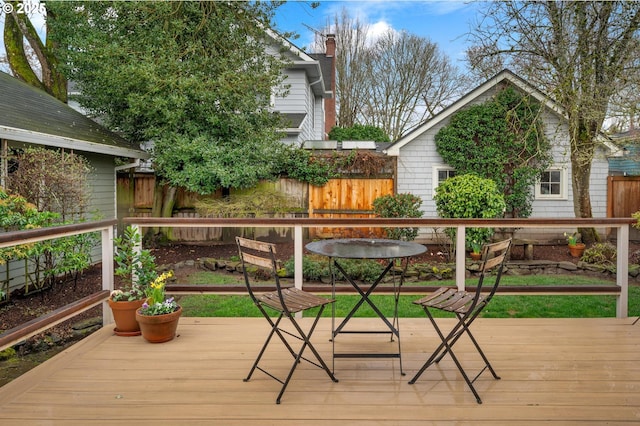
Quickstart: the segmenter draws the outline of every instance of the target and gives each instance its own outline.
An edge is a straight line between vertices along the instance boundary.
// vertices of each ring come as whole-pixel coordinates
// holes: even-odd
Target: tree
[[[39,147],[25,149],[17,155],[17,169],[9,175],[7,188],[22,195],[40,211],[48,211],[58,213],[63,221],[85,219],[86,209],[91,195],[88,183],[88,177],[91,167],[85,157],[70,152],[58,151]],[[55,168],[50,166],[55,164]]]
[[[155,214],[171,215],[177,186],[202,194],[212,193],[221,188],[246,188],[255,185],[260,179],[273,177],[281,150],[278,133],[279,117],[268,111],[271,91],[280,81],[283,61],[266,51],[267,33],[275,4],[258,2],[202,2],[59,2],[47,4],[56,18],[48,23],[58,44],[57,54],[63,59],[65,74],[78,84],[81,94],[77,100],[92,114],[102,119],[106,126],[121,133],[133,143],[153,142],[153,163],[159,182],[170,184],[161,198],[156,190]]]
[[[368,25],[357,18],[351,18],[345,8],[327,24],[325,31],[336,35],[336,62],[337,122],[340,127],[351,127],[356,124],[379,127],[394,140],[413,127],[445,106],[465,83],[447,56],[429,39],[403,32],[388,31],[376,40],[371,39]]]
[[[389,30],[380,37],[367,52],[364,60],[360,65],[364,67],[366,76],[362,111],[358,119],[361,123],[382,128],[395,141],[403,134],[440,110],[448,103],[459,88],[461,80],[456,78],[457,70],[451,63],[448,57],[429,39],[410,34],[404,31],[399,33]]]
[[[336,14],[333,18],[333,22],[327,22],[326,32],[336,34],[336,56],[335,60],[336,72],[337,123],[341,127],[351,127],[358,122],[358,118],[361,114],[364,97],[364,84],[366,80],[363,68],[359,66],[363,59],[366,50],[367,36],[369,26],[357,18],[350,17],[346,8],[342,8],[340,14]],[[324,39],[316,40],[319,49],[323,49]]]
[[[610,99],[629,79],[637,77],[637,65],[634,61],[640,23],[640,3],[623,1],[544,1],[503,1],[486,3],[483,18],[472,33],[476,46],[476,58],[500,56],[511,60],[506,64],[549,93],[564,109],[568,119],[574,207],[576,217],[593,217],[589,189],[590,171],[597,144],[597,137],[602,128]],[[582,230],[583,237],[590,241],[598,239],[594,230]]]
[[[544,126],[540,117],[540,104],[508,87],[502,90],[486,102],[462,110],[453,115],[449,124],[441,129],[435,136],[437,151],[446,163],[455,168],[457,174],[473,173],[484,178],[492,179],[504,196],[506,204],[506,216],[511,217],[527,217],[531,214],[532,188],[536,181],[551,163],[551,146],[544,132]]]
[[[67,102],[67,81],[63,74],[58,70],[58,61],[53,52],[54,42],[48,37],[46,44],[41,40],[29,17],[34,10],[25,4],[24,9],[19,9],[18,2],[13,1],[7,3],[13,5],[10,12],[5,14],[4,29],[4,42],[7,61],[12,72],[19,79],[35,87],[40,88],[63,102]],[[38,5],[38,11],[51,17],[45,6],[44,1]]]

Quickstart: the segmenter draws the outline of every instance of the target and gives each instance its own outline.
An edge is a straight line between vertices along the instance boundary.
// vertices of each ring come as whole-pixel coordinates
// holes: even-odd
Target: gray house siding
[[[88,159],[91,164],[93,169],[89,178],[89,184],[91,191],[89,214],[95,213],[99,216],[95,219],[107,219],[116,218],[116,199],[115,176],[114,160],[112,157],[96,154],[84,153],[83,155]]]
[[[278,111],[283,114],[304,112],[305,116],[296,132],[289,133],[283,140],[284,143],[293,144],[300,146],[307,140],[316,140],[323,139],[324,123],[324,116],[323,103],[322,99],[315,96],[310,86],[310,83],[305,72],[301,70],[287,70],[285,79],[283,84],[288,86],[288,91],[287,96],[275,96],[274,110]]]

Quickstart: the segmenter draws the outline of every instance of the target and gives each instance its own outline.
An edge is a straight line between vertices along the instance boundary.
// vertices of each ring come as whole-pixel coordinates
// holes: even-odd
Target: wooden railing
[[[100,231],[102,260],[102,290],[98,292],[60,308],[43,316],[6,331],[0,334],[0,351],[56,325],[76,315],[102,303],[107,299],[114,285],[114,266],[113,247],[114,227],[118,221],[114,219],[53,227],[0,233],[0,248],[43,241],[58,238]],[[103,323],[108,324],[113,322],[111,311],[103,308]]]
[[[277,218],[262,219],[248,218],[125,218],[123,222],[139,228],[154,227],[246,227],[250,228],[289,227],[294,229],[295,285],[302,289],[303,230],[307,228],[326,227],[344,228],[359,227],[390,227],[457,228],[456,246],[464,247],[466,227],[568,229],[583,228],[616,229],[617,249],[617,263],[616,284],[619,290],[611,293],[616,295],[616,314],[618,318],[628,317],[628,282],[629,226],[635,222],[632,218],[598,219],[561,218],[549,219],[409,219],[333,219]],[[0,248],[97,231],[101,231],[102,263],[102,290],[94,294],[20,326],[0,334],[0,350],[43,331],[92,307],[105,302],[114,285],[113,272],[113,240],[115,219],[48,228],[0,233]],[[465,286],[465,250],[457,250],[456,255],[456,285],[462,290]],[[534,294],[565,294],[563,288],[542,289]],[[103,324],[109,324],[114,321],[105,303],[103,307]]]
[[[616,294],[616,314],[620,319],[628,316],[628,268],[629,246],[629,226],[636,221],[631,218],[558,218],[496,219],[444,219],[408,218],[396,219],[382,218],[366,219],[362,218],[354,219],[268,218],[263,219],[255,218],[125,218],[123,222],[139,228],[154,227],[288,227],[294,228],[294,278],[296,287],[302,288],[303,228],[332,227],[338,228],[369,227],[373,228],[396,227],[439,228],[457,228],[456,247],[464,247],[466,228],[477,228],[481,227],[514,229],[527,228],[558,229],[593,228],[599,229],[607,228],[616,230],[617,254],[616,284],[620,290],[608,293]],[[456,285],[462,291],[465,287],[465,250],[456,250]],[[546,291],[544,289],[534,294],[563,294],[564,288],[551,288]]]

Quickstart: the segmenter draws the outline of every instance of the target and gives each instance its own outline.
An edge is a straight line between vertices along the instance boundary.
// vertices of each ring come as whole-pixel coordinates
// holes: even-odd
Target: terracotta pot
[[[577,257],[577,258],[581,257],[585,249],[585,244],[583,243],[577,243],[574,245],[568,245],[570,253],[572,257]]]
[[[116,326],[114,330],[114,333],[119,336],[139,336],[141,333],[139,325],[136,319],[136,312],[143,304],[145,300],[125,301],[114,301],[109,297],[108,303],[112,311]]]
[[[472,260],[477,261],[481,259],[481,253],[470,252],[470,256]]]
[[[160,343],[172,340],[175,336],[179,318],[182,312],[182,308],[180,306],[179,309],[172,313],[161,315],[141,315],[138,309],[136,312],[136,318],[139,324],[143,338],[152,343]]]

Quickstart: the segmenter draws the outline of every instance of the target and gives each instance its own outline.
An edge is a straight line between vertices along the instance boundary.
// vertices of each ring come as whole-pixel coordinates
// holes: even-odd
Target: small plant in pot
[[[116,251],[115,258],[117,266],[114,272],[116,276],[120,277],[123,284],[120,288],[113,291],[108,299],[108,303],[112,311],[116,327],[114,331],[116,335],[125,336],[136,336],[141,334],[140,328],[135,316],[136,310],[142,306],[147,297],[147,289],[150,283],[157,278],[155,260],[149,250],[137,250],[142,239],[136,228],[129,226],[124,231],[123,235],[114,239]]]
[[[474,240],[470,241],[470,255],[473,260],[480,260],[481,256],[482,243],[480,241],[474,239]]]
[[[169,271],[164,273],[159,276],[147,287],[146,291],[147,299],[143,304],[136,312],[136,318],[140,326],[143,338],[152,343],[159,343],[171,340],[175,337],[177,326],[182,310],[173,297],[166,297],[165,290],[166,281],[173,276],[173,272]]]
[[[564,233],[565,237],[567,238],[568,246],[570,253],[572,257],[581,257],[585,249],[586,245],[579,241],[580,234],[576,233],[570,234]]]

